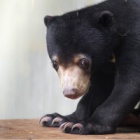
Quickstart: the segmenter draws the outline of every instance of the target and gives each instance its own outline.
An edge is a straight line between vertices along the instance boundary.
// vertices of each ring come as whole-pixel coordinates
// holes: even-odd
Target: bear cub
[[[47,45],[48,53],[52,63],[53,68],[55,69],[59,76],[64,96],[71,99],[76,99],[83,96],[76,109],[71,115],[63,116],[57,113],[44,115],[39,122],[44,126],[49,127],[60,127],[65,133],[80,134],[107,134],[114,133],[119,125],[133,125],[140,126],[140,109],[134,110],[133,109],[140,100],[140,0],[100,0],[100,3],[95,4],[95,5],[78,10],[67,13],[61,16],[47,16],[43,19],[47,28]],[[133,116],[131,120],[131,116]]]

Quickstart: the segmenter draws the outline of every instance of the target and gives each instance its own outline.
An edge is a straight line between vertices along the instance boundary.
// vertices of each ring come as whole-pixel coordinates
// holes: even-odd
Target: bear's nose
[[[73,99],[77,97],[78,91],[77,89],[73,88],[71,89],[65,89],[63,92],[63,93],[65,97]]]

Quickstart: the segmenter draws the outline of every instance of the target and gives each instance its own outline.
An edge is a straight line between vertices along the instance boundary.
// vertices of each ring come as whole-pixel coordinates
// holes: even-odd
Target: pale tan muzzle
[[[81,96],[87,93],[88,90],[90,85],[90,75],[87,74],[81,69],[76,65],[72,65],[74,66],[70,66],[67,68],[65,68],[61,66],[59,68],[58,73],[60,80],[61,85],[64,96],[65,96],[72,99],[76,99]]]

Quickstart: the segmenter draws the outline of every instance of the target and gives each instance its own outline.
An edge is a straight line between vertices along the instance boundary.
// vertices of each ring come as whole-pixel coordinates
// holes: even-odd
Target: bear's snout
[[[72,99],[73,99],[77,98],[78,94],[78,90],[75,88],[71,88],[73,89],[64,89],[63,93],[65,97]]]

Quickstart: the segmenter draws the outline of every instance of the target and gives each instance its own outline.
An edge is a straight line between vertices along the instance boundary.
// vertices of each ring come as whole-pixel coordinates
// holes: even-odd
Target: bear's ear
[[[110,12],[110,11],[104,11],[100,13],[99,18],[99,23],[104,27],[110,27],[113,23],[113,18],[114,20],[113,15],[114,14]]]
[[[52,16],[48,16],[48,15],[44,17],[44,22],[47,27],[52,19]]]

